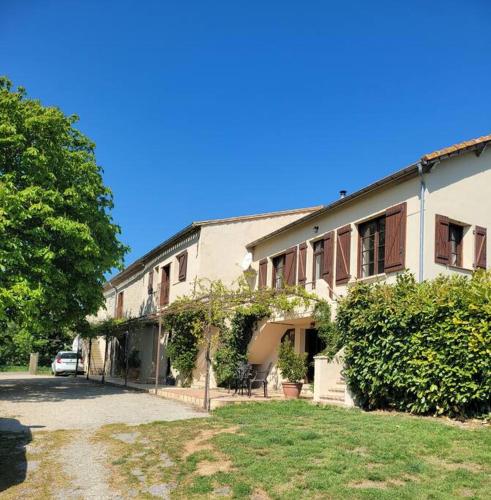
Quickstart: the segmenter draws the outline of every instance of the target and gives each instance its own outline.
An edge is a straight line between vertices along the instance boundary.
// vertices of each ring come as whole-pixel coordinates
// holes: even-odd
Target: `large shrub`
[[[289,382],[296,383],[300,382],[306,376],[307,368],[306,353],[296,353],[292,342],[286,341],[280,344],[278,355],[278,366],[281,372],[283,378]]]
[[[345,344],[345,375],[351,388],[362,405],[368,408],[392,408],[419,413],[466,415],[489,411],[491,387],[491,274],[478,271],[470,278],[459,276],[441,277],[418,284],[410,274],[400,275],[394,285],[356,283],[339,303],[336,322]]]

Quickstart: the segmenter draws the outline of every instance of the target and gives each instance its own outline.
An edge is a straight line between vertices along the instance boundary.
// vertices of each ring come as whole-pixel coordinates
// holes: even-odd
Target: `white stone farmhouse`
[[[327,206],[194,223],[152,250],[105,284],[106,309],[99,312],[98,317],[144,317],[155,312],[158,283],[162,289],[161,300],[164,307],[178,296],[189,293],[195,279],[220,279],[229,285],[243,273],[239,264],[248,250],[253,255],[252,267],[256,272],[255,287],[277,287],[298,284],[335,304],[335,298],[344,294],[354,280],[394,280],[397,274],[408,268],[419,280],[431,279],[442,273],[471,274],[476,268],[488,268],[487,255],[490,251],[487,230],[491,225],[491,145],[491,134],[424,155],[413,164],[354,193],[345,194]],[[321,348],[311,313],[307,310],[292,317],[276,317],[260,323],[249,346],[248,355],[250,363],[270,368],[270,384],[277,387],[282,376],[276,369],[277,350],[283,338],[293,339],[297,352],[306,352],[310,362]],[[142,360],[140,380],[150,380],[155,376],[156,354],[156,326],[148,325],[132,338]],[[323,363],[316,372],[316,398],[345,400],[344,387],[339,383],[340,367]],[[162,345],[159,378],[163,383],[170,368]],[[115,346],[111,344],[106,368],[110,372],[117,369]],[[96,358],[93,369],[100,369],[104,343],[101,339],[95,346]],[[198,365],[193,384],[200,387],[203,383],[203,371]],[[309,370],[307,382],[314,381],[313,363]]]

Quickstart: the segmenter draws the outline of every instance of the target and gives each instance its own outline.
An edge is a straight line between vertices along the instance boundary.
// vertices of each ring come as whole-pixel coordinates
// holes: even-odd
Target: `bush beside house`
[[[336,323],[345,345],[345,376],[351,389],[361,406],[371,409],[390,408],[422,414],[472,415],[489,411],[491,390],[491,275],[484,272],[477,272],[470,278],[460,276],[440,277],[432,281],[417,283],[412,275],[400,274],[395,285],[356,283],[351,287],[347,296],[340,300],[336,319]]]

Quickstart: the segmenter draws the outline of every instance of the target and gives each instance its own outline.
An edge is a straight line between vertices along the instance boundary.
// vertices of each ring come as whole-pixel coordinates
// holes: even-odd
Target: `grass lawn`
[[[215,411],[211,418],[166,423],[161,422],[137,426],[111,425],[100,430],[96,437],[108,445],[113,458],[110,464],[114,486],[139,498],[149,497],[149,488],[154,487],[158,491],[169,489],[173,498],[207,498],[218,495],[261,500],[272,498],[387,498],[488,498],[491,490],[491,430],[486,426],[465,427],[447,423],[439,419],[420,418],[397,414],[378,414],[333,407],[317,407],[301,401],[247,404],[226,407]]]
[[[60,457],[60,451],[73,437],[73,433],[69,431],[55,431],[53,432],[38,432],[34,438],[30,433],[0,433],[0,499],[5,500],[16,500],[20,498],[35,498],[44,499],[53,498],[53,494],[69,483],[68,479],[58,461]],[[30,449],[34,440],[37,450]]]
[[[28,372],[28,366],[20,365],[8,365],[4,366],[0,366],[0,372]],[[37,374],[47,374],[51,373],[51,367],[49,366],[38,366]]]

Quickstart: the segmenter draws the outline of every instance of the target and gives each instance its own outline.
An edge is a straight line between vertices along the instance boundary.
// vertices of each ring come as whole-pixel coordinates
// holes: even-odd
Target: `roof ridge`
[[[458,143],[452,145],[432,152],[424,155],[421,157],[421,161],[425,163],[440,159],[446,158],[452,156],[462,153],[468,150],[476,149],[479,147],[485,147],[488,142],[491,142],[491,134],[490,134]]]
[[[245,215],[229,217],[196,221],[193,222],[194,225],[202,225],[217,224],[223,222],[233,221],[237,221],[260,218],[264,218],[274,216],[278,216],[299,213],[317,211],[325,206],[321,204],[308,207],[275,211]]]

